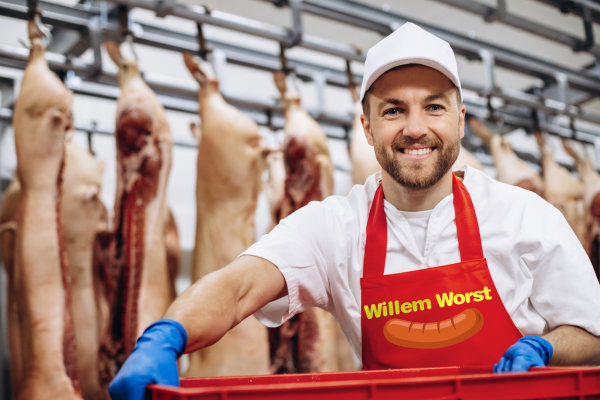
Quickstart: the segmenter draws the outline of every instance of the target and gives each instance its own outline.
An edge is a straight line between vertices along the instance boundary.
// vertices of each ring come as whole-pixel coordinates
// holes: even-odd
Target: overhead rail
[[[493,55],[496,65],[540,78],[546,81],[555,81],[558,73],[565,76],[571,87],[600,96],[600,76],[588,70],[579,70],[568,68],[518,52],[444,29],[389,11],[366,5],[353,0],[303,0],[298,2],[300,10],[343,22],[352,22],[366,29],[375,29],[382,34],[391,32],[393,29],[409,19],[425,27],[451,43],[457,53],[472,59],[479,59],[481,49],[486,49]],[[190,7],[174,3],[168,9],[169,14],[184,19],[226,28],[283,43],[288,42],[292,34],[283,27],[279,27],[215,10],[208,10],[203,7]],[[62,6],[45,1],[40,1],[39,6],[43,13],[43,20],[51,24],[58,24],[81,31],[87,31],[88,21],[99,14],[92,7],[82,8]],[[298,46],[351,60],[364,61],[364,55],[353,46],[331,42],[303,34]],[[18,0],[0,0],[0,14],[9,15],[25,19],[27,15],[27,8]],[[155,11],[161,10],[162,0],[107,0],[111,3]],[[276,4],[280,0],[264,0]],[[119,32],[109,29],[114,34]],[[165,15],[164,9],[161,15]]]
[[[352,23],[366,29],[371,29],[384,34],[388,33],[405,21],[411,20],[430,30],[451,43],[457,53],[472,59],[478,59],[481,48],[493,53],[496,65],[550,81],[556,81],[556,74],[564,74],[571,87],[600,96],[600,76],[587,70],[571,69],[543,60],[464,35],[459,34],[391,11],[369,6],[353,0],[298,0],[298,6],[302,11],[336,20],[340,22]],[[284,44],[290,40],[292,33],[284,28],[271,25],[235,15],[202,7],[173,4],[165,11],[160,7],[165,3],[161,0],[106,0],[111,3],[153,11],[162,10],[161,16],[170,15],[197,22],[225,28],[271,40]],[[99,10],[92,7],[81,8],[62,6],[46,1],[39,1],[39,7],[43,12],[43,20],[51,24],[58,23],[67,28],[86,31],[88,21],[99,14]],[[336,43],[303,34],[297,46],[350,60],[364,61],[364,54],[351,45]],[[0,5],[0,14],[10,15],[27,19],[27,7],[18,0],[1,0]],[[277,3],[281,0],[263,0],[272,3]],[[58,16],[67,13],[68,18]]]
[[[196,114],[197,109],[196,91],[190,86],[146,76],[147,83],[156,92],[166,109]],[[284,124],[282,106],[275,100],[270,101],[244,97],[234,94],[223,93],[226,100],[251,116],[259,125],[268,126],[273,129],[281,129]],[[119,92],[116,73],[104,71],[98,77],[98,81],[91,82],[83,81],[74,83],[67,80],[68,86],[74,93],[112,100],[117,99]],[[597,118],[592,121],[599,125],[598,132],[584,127],[579,127],[574,131],[570,125],[551,119],[541,122],[541,128],[551,134],[590,144],[596,143],[600,138],[600,122]],[[329,113],[308,108],[307,110],[323,127],[329,138],[343,140],[347,139],[345,135],[352,125],[352,116],[348,113]],[[522,107],[513,107],[509,109],[498,108],[494,111],[495,117],[499,117],[505,125],[530,130],[534,129],[530,114],[530,105],[540,105],[533,99],[522,99]],[[27,59],[27,50],[0,45],[0,66],[7,60],[9,66],[21,69],[25,67]],[[86,64],[67,60],[65,56],[48,53],[49,64],[53,69],[63,70],[86,71]],[[465,100],[469,113],[483,119],[487,119],[491,116],[486,104]],[[5,109],[1,116],[5,121],[8,117]],[[182,142],[180,145],[187,146],[190,142]],[[517,103],[517,96],[512,98]]]
[[[498,66],[540,78],[547,82],[554,82],[557,74],[564,74],[571,86],[580,90],[600,95],[600,76],[589,71],[572,69],[537,58],[525,53],[519,52],[462,34],[457,33],[423,21],[385,9],[367,5],[355,0],[302,0],[302,11],[341,22],[353,21],[355,25],[367,29],[374,29],[383,34],[389,33],[406,21],[411,21],[421,26],[449,42],[452,46],[456,53],[471,59],[479,59],[481,48],[491,52]],[[280,4],[279,0],[262,0],[275,4]]]
[[[210,10],[201,6],[188,6],[175,3],[171,5],[168,11],[161,14],[163,16],[170,15],[184,19],[237,31],[258,37],[275,41],[288,46],[292,45],[297,34],[282,27],[274,26],[251,19],[215,10]],[[308,49],[348,59],[359,61],[364,61],[364,56],[355,48],[350,45],[345,45],[306,35],[302,35],[297,45]],[[154,11],[158,9],[163,2],[159,0],[104,0],[110,3]],[[298,0],[298,4],[303,3]]]
[[[295,16],[292,31],[241,17],[201,7],[190,7],[179,5],[173,1],[129,0],[109,0],[110,4],[154,10],[159,16],[172,15],[199,23],[214,25],[276,41],[285,45],[296,45],[351,60],[363,60],[363,55],[353,47],[319,40],[302,33],[301,22]],[[78,31],[88,44],[94,46],[94,61],[90,64],[82,63],[78,59],[49,53],[49,60],[52,68],[65,71],[73,71],[87,80],[115,86],[117,81],[114,76],[101,69],[99,46],[102,39],[111,38],[118,39],[121,32],[116,18],[107,16],[105,2],[100,3],[105,8],[89,5],[72,7],[39,0],[39,7],[42,12],[43,21],[54,26]],[[310,12],[340,21],[352,21],[360,26],[386,33],[404,21],[404,17],[350,0],[342,2],[331,0],[297,0],[293,2],[295,12]],[[582,112],[579,107],[537,94],[506,90],[494,86],[482,87],[464,80],[463,85],[465,89],[473,91],[484,97],[501,99],[507,103],[531,108],[548,114],[551,122],[554,116],[563,115],[569,118],[600,125],[600,116]],[[132,39],[138,43],[174,51],[186,51],[198,53],[199,47],[197,36],[138,22],[131,19],[131,24],[139,26]],[[416,21],[448,39],[456,47],[459,42],[459,53],[482,59],[482,48],[491,55],[490,68],[503,65],[506,60],[516,63],[521,60],[526,63],[532,60],[525,55],[435,28]],[[228,63],[271,71],[282,68],[279,55],[250,49],[233,44],[206,38],[206,46],[224,51]],[[301,79],[308,80],[321,84],[344,87],[348,85],[347,71],[305,61],[292,57],[287,57],[287,62]],[[600,80],[592,73],[581,74],[577,71],[558,67],[543,61],[532,59],[534,65],[543,65],[544,70],[555,70],[545,76],[563,82],[563,89],[575,86],[572,76],[580,76],[581,90],[592,95],[600,92]],[[196,94],[190,90],[168,83],[150,81],[150,85],[164,96],[169,108],[190,111],[189,106],[172,99],[170,106],[166,97],[176,96],[190,101]],[[228,100],[244,109],[272,114],[282,112],[276,100],[241,99],[225,94]],[[0,64],[20,68],[24,67],[27,57],[26,49],[0,47]],[[313,109],[311,113],[321,123],[340,126],[347,130],[351,125],[350,114],[338,114]],[[28,8],[17,0],[0,0],[0,14],[22,19],[28,19]],[[549,123],[549,133],[565,136],[563,126]],[[583,129],[581,137],[599,137],[599,132]],[[96,35],[94,40],[89,39],[91,29]],[[361,76],[355,75],[354,81],[359,81]],[[521,121],[520,127],[526,127],[525,121]],[[539,68],[534,75],[543,74]]]
[[[594,22],[600,22],[600,4],[594,1],[586,0],[536,0],[539,2],[556,7],[563,13],[572,13],[576,15],[582,17],[584,8],[587,7],[591,12],[591,17]]]
[[[507,9],[505,0],[497,0],[497,6],[495,7],[472,0],[434,0],[439,2],[480,16],[487,22],[498,22],[506,25],[570,47],[574,51],[581,51],[588,52],[596,57],[600,56],[600,46],[594,44],[593,40],[590,41],[590,36],[587,36],[583,39],[552,28],[534,21],[509,12]],[[582,23],[585,25],[585,21],[582,15]],[[587,33],[584,25],[583,34]],[[600,5],[595,6],[600,8]]]

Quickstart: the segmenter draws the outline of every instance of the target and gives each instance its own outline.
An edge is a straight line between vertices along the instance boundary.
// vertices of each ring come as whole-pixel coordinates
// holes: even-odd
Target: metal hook
[[[586,51],[592,48],[594,44],[594,36],[592,16],[592,12],[588,6],[584,4],[581,5],[582,19],[584,27],[585,40],[581,41],[578,40],[573,47],[573,51],[577,52],[580,51]]]
[[[346,66],[346,73],[348,81],[348,86],[350,87],[354,87],[354,80],[351,68],[351,63],[349,59],[347,59],[345,60]]]
[[[42,23],[41,17],[41,13],[39,10],[35,10],[33,14],[32,20],[34,23],[36,27],[40,32],[42,35],[42,40],[44,44],[44,48],[48,46],[52,40],[52,34],[48,27]]]
[[[492,122],[495,123],[498,128],[499,131],[501,131],[503,126],[504,126],[504,121],[503,116],[496,112],[496,111],[493,105],[492,104],[492,96],[487,94],[486,99],[486,107],[488,111],[488,115],[487,119]]]
[[[86,132],[87,136],[88,149],[91,155],[95,156],[96,155],[93,149],[93,143],[92,139],[93,135],[96,131],[97,123],[94,119],[91,124],[91,128]]]
[[[574,117],[570,117],[569,120],[569,128],[571,131],[571,139],[576,140],[576,136],[577,132],[575,126],[575,121]]]
[[[38,0],[27,0],[28,10],[28,17],[33,20],[35,14],[39,13],[38,6]]]
[[[541,131],[540,124],[540,118],[538,109],[534,108],[532,108],[530,113],[532,122],[532,132]]]
[[[135,62],[137,63],[139,60],[133,41],[134,37],[132,32],[130,32],[126,35],[125,40],[125,44],[126,42],[128,46],[130,51],[133,56]]]
[[[197,29],[197,39],[199,48],[198,53],[199,56],[205,61],[207,61],[208,57],[208,56],[212,50],[207,48],[205,37],[203,31],[202,25],[201,23],[197,23],[196,25]]]
[[[133,44],[134,34],[130,28],[129,11],[128,7],[124,5],[118,5],[118,13],[120,32],[123,38],[124,38],[123,43],[127,43],[130,51],[134,59],[137,63],[139,60],[138,56]]]
[[[492,10],[484,15],[484,20],[485,22],[489,22],[502,21],[505,16],[506,16],[507,12],[506,4],[506,0],[497,0],[497,8]]]
[[[286,76],[290,74],[293,70],[289,67],[285,53],[286,48],[284,44],[280,43],[280,52],[279,57],[281,65],[281,69],[282,71]]]
[[[291,32],[288,32],[288,37],[284,40],[283,45],[287,48],[293,47],[301,43],[303,34],[302,19],[302,5],[300,0],[289,0],[288,2],[290,6],[292,15],[292,28]]]
[[[284,44],[280,44],[280,54],[279,56],[281,64],[281,71],[285,74],[288,87],[290,87],[297,93],[299,93],[299,88],[296,73],[293,67],[289,67],[288,61],[285,55],[286,48]]]

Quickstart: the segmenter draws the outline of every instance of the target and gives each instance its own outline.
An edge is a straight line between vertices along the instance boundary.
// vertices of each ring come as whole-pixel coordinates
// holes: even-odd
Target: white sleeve
[[[267,326],[277,326],[289,319],[294,315],[314,306],[327,308],[329,300],[328,289],[327,265],[331,263],[330,237],[341,237],[335,233],[339,228],[339,222],[335,217],[338,213],[331,210],[331,204],[322,202],[312,202],[283,219],[270,233],[265,235],[242,254],[260,257],[269,261],[278,267],[285,278],[288,294],[285,298],[270,303],[254,314],[257,319]],[[336,245],[343,246],[343,242]]]
[[[536,310],[547,322],[550,330],[562,325],[572,325],[580,327],[595,335],[600,335],[600,286],[593,270],[590,260],[580,242],[561,213],[556,208],[548,206],[544,216],[537,221],[540,226],[541,235],[540,246],[536,249],[523,255],[523,260],[528,267],[533,276],[532,294],[530,300],[532,305]]]

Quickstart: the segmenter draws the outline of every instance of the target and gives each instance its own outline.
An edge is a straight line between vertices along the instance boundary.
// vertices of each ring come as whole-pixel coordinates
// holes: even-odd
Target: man
[[[274,326],[307,308],[317,306],[334,313],[366,369],[476,364],[494,366],[496,371],[526,371],[532,366],[600,363],[600,290],[585,252],[559,211],[531,192],[494,181],[475,169],[467,168],[453,175],[450,169],[457,156],[464,129],[465,112],[455,58],[449,44],[409,22],[374,46],[368,53],[361,91],[364,113],[362,120],[366,138],[373,147],[383,170],[369,177],[364,185],[356,185],[347,197],[333,196],[321,202],[313,202],[287,218],[232,263],[193,285],[174,302],[163,319],[148,328],[109,389],[114,398],[134,394],[141,399],[142,387],[151,382],[178,384],[176,358],[184,351],[193,351],[217,341],[229,328],[253,313],[263,322]]]

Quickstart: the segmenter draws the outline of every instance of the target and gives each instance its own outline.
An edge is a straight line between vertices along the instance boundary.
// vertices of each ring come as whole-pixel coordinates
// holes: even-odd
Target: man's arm
[[[553,348],[553,354],[551,359],[549,365],[600,365],[600,337],[595,336],[583,329],[578,327],[568,325],[564,325],[556,328],[542,337],[550,342]]]
[[[192,352],[214,343],[220,339],[226,332],[266,304],[285,295],[287,291],[284,278],[278,268],[267,260],[257,257],[245,255],[237,258],[226,267],[210,273],[195,283],[177,298],[167,310],[164,317],[178,321],[184,327],[188,334],[187,352]]]
[[[600,365],[600,337],[595,336],[581,328],[568,325],[561,325],[543,336],[524,336],[513,345],[509,347],[500,360],[494,367],[494,372],[525,372],[534,366],[541,367],[549,365]]]
[[[284,277],[276,266],[264,259],[252,256],[241,256],[225,267],[207,275],[195,283],[173,302],[162,319],[150,325],[138,340],[135,348],[109,386],[109,393],[113,399],[143,400],[146,386],[153,383],[179,385],[179,374],[177,368],[177,359],[184,351],[191,352],[202,348],[216,342],[230,329],[269,302],[285,295],[287,290]]]

